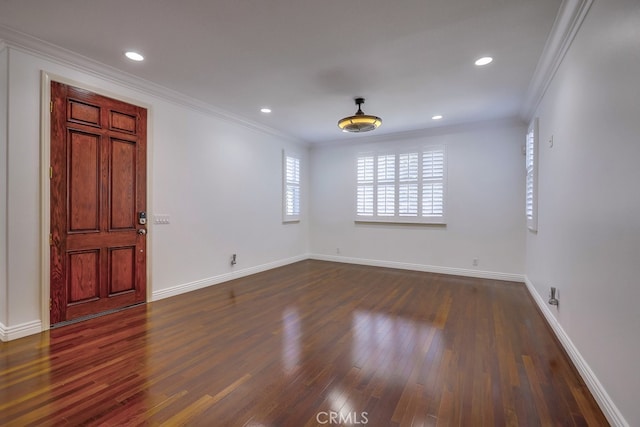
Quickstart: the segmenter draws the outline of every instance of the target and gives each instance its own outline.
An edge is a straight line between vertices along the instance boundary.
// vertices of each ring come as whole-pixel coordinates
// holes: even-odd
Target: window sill
[[[399,218],[395,217],[391,218],[367,218],[359,217],[354,219],[354,223],[369,224],[389,224],[412,225],[439,226],[445,227],[447,224],[446,219],[442,218]]]

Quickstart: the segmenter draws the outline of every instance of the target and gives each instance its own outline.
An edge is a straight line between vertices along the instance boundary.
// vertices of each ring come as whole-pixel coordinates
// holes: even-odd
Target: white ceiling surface
[[[355,112],[354,97],[365,97],[364,113],[383,117],[383,124],[375,133],[392,133],[519,115],[529,84],[561,3],[557,0],[121,0],[0,0],[0,24],[202,101],[218,109],[312,143],[354,138],[338,130],[336,121]],[[147,58],[143,63],[133,63],[122,56],[128,49],[137,50]],[[486,54],[495,57],[494,63],[482,68],[474,66],[474,60]],[[259,112],[262,106],[273,108],[270,116]],[[446,116],[437,123],[430,119],[435,113]]]

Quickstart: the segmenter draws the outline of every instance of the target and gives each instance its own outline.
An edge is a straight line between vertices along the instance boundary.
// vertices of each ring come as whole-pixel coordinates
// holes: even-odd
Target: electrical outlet
[[[555,287],[551,286],[553,287],[550,287],[549,298],[548,303],[551,305],[558,306],[559,304],[559,290]]]
[[[474,258],[472,261],[472,265],[474,266],[478,266],[479,262],[479,259],[478,258]]]
[[[233,253],[235,254],[232,254],[231,259],[231,266],[233,266],[237,264],[237,254]]]
[[[336,248],[336,254],[339,254],[337,255],[341,254],[340,248],[338,248],[340,247]]]

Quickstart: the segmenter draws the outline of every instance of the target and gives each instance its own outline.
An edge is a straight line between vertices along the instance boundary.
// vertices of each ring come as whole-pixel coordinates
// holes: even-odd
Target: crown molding
[[[563,0],[557,16],[533,75],[522,107],[520,111],[520,117],[527,122],[531,120],[536,110],[577,33],[594,0]]]
[[[6,47],[13,48],[33,55],[83,72],[98,78],[110,81],[126,88],[141,92],[197,111],[244,127],[260,133],[267,134],[298,144],[308,146],[308,142],[270,127],[257,123],[208,103],[201,101],[108,65],[102,63],[69,50],[0,24],[0,50]]]

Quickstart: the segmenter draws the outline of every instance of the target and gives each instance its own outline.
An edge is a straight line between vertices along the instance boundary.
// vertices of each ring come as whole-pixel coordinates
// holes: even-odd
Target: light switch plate
[[[154,217],[154,224],[161,224],[163,225],[170,224],[170,215],[166,214],[155,214]]]

